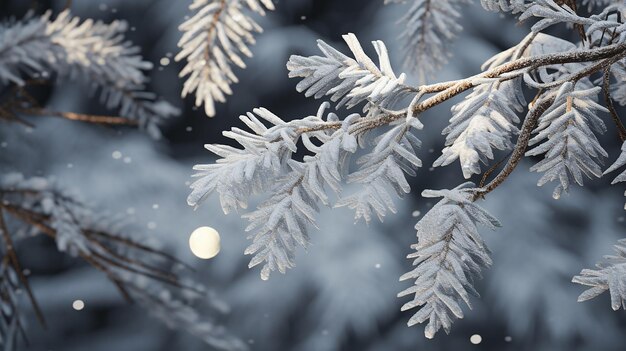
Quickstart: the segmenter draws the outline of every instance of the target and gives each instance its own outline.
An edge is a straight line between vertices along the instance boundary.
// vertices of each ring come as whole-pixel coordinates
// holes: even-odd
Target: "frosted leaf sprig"
[[[422,166],[422,162],[416,154],[421,146],[421,142],[414,133],[424,127],[417,118],[411,118],[398,124],[375,140],[373,151],[358,159],[359,169],[348,176],[348,183],[360,185],[356,193],[339,199],[334,207],[346,207],[355,210],[355,220],[363,219],[368,224],[375,213],[381,222],[388,212],[396,213],[396,207],[392,198],[389,193],[394,191],[400,198],[409,193],[411,189],[405,174],[416,176],[416,170]]]
[[[301,162],[291,159],[287,161],[285,173],[273,185],[270,191],[271,197],[265,201],[253,212],[243,215],[250,223],[246,230],[256,232],[248,237],[254,242],[246,249],[245,253],[253,256],[249,265],[250,268],[262,264],[261,275],[262,279],[267,280],[271,272],[277,270],[282,273],[295,266],[295,251],[298,246],[308,248],[310,241],[308,228],[315,225],[320,204],[329,205],[330,201],[326,188],[330,189],[337,194],[341,193],[342,176],[349,162],[349,158],[357,149],[357,142],[355,137],[347,132],[347,126],[361,116],[353,115],[345,120],[341,129],[328,133],[318,133],[316,137],[323,144],[319,146],[312,143],[308,134],[301,134],[306,149],[313,154],[305,156]],[[318,115],[322,115],[327,105],[323,104]],[[329,119],[334,120],[335,116],[331,115]]]
[[[408,7],[400,21],[404,27],[401,37],[405,44],[405,67],[416,73],[419,81],[424,84],[436,71],[446,64],[450,55],[449,47],[451,43],[463,29],[459,22],[462,16],[460,7],[469,0],[414,0],[406,4],[406,0],[385,0],[385,4],[394,3],[401,3]]]
[[[535,137],[530,140],[530,145],[535,147],[525,153],[530,156],[544,155],[544,159],[532,167],[531,171],[544,173],[537,185],[542,185],[558,179],[559,183],[553,193],[553,198],[558,199],[563,192],[567,192],[572,181],[583,186],[583,176],[600,178],[602,174],[601,166],[604,158],[608,155],[599,142],[594,132],[603,134],[607,129],[597,112],[608,112],[606,108],[596,102],[597,96],[601,88],[597,87],[591,89],[577,88],[576,84],[568,82],[562,85],[556,93],[555,100],[551,107],[540,117]]]
[[[497,81],[480,85],[460,103],[452,107],[453,116],[450,120],[450,124],[442,132],[447,135],[446,140],[446,148],[443,149],[442,154],[434,163],[434,167],[446,166],[458,159],[465,178],[469,178],[474,174],[481,174],[480,163],[488,164],[494,157],[493,149],[504,150],[510,150],[513,146],[512,137],[518,133],[517,125],[520,121],[518,115],[523,111],[526,104],[522,91],[521,79],[517,78],[503,82]]]
[[[412,248],[416,251],[407,257],[413,260],[414,269],[402,276],[400,280],[415,280],[414,285],[400,293],[399,297],[413,295],[413,299],[402,307],[402,311],[421,307],[408,322],[410,326],[428,321],[425,331],[426,338],[433,338],[437,331],[443,328],[446,333],[450,332],[453,320],[465,316],[461,307],[463,303],[471,308],[469,294],[478,295],[473,286],[474,278],[481,278],[481,270],[490,266],[492,262],[488,248],[478,232],[477,226],[482,225],[493,230],[501,225],[498,221],[474,202],[475,190],[472,183],[465,183],[454,189],[437,191],[427,189],[421,195],[428,198],[442,198],[416,225],[418,241]]]
[[[204,105],[204,110],[207,116],[212,117],[216,114],[215,102],[226,102],[226,96],[232,94],[232,84],[237,83],[238,79],[233,71],[234,67],[246,68],[244,57],[252,57],[250,46],[255,43],[255,34],[262,32],[262,27],[249,15],[248,11],[264,16],[266,10],[274,10],[273,0],[195,0],[189,7],[195,13],[178,28],[184,33],[178,43],[181,50],[175,57],[176,61],[187,61],[179,76],[186,78],[182,93],[183,97],[194,94],[195,98],[195,105],[199,107]]]
[[[512,12],[514,13],[519,12],[525,9],[525,5],[530,1],[526,0],[481,0],[481,5],[487,10],[497,12]]]
[[[614,246],[615,254],[605,256],[603,262],[597,264],[597,269],[583,269],[579,275],[574,277],[572,282],[583,285],[589,288],[579,296],[578,301],[583,302],[594,298],[609,290],[611,301],[611,308],[616,311],[622,308],[626,309],[626,239],[622,239]]]
[[[342,36],[355,58],[348,57],[322,40],[318,40],[318,47],[325,56],[316,56],[306,57],[295,55],[291,56],[287,64],[290,78],[303,78],[296,86],[297,91],[305,94],[305,96],[320,99],[326,96],[330,96],[330,100],[336,103],[337,107],[345,106],[351,108],[366,101],[380,107],[391,108],[400,100],[415,93],[414,89],[404,84],[407,76],[403,73],[398,76],[394,73],[385,44],[381,41],[373,41],[372,43],[378,55],[379,65],[376,65],[372,59],[366,55],[360,43],[353,33]]]

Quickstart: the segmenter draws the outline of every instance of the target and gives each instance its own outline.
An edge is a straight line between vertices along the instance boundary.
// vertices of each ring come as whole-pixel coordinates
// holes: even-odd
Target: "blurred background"
[[[413,195],[399,202],[399,213],[373,225],[354,224],[352,211],[323,209],[318,230],[312,232],[313,247],[298,256],[297,267],[284,276],[275,273],[270,281],[261,281],[257,270],[247,270],[245,222],[236,215],[224,216],[215,197],[196,211],[186,205],[192,165],[213,160],[202,144],[227,142],[220,132],[241,124],[236,117],[261,105],[287,120],[314,114],[320,102],[305,98],[295,91],[296,81],[288,79],[285,64],[291,54],[316,55],[315,39],[322,39],[342,49],[341,34],[355,32],[365,47],[370,40],[383,39],[388,45],[398,73],[402,71],[401,15],[407,10],[403,5],[384,6],[382,0],[277,0],[277,11],[259,20],[266,31],[259,37],[246,71],[237,71],[240,80],[227,104],[219,105],[217,117],[209,119],[189,101],[179,97],[183,81],[177,77],[182,65],[173,61],[180,35],[177,28],[188,14],[189,0],[73,0],[72,10],[75,15],[107,21],[126,20],[131,26],[127,37],[140,47],[146,58],[155,64],[150,89],[183,110],[182,116],[164,127],[164,140],[155,141],[138,131],[106,128],[35,116],[36,129],[0,123],[0,169],[55,177],[61,184],[75,190],[84,200],[114,215],[125,215],[149,235],[166,243],[168,249],[197,269],[196,278],[211,287],[232,307],[225,324],[254,350],[357,350],[362,351],[413,350],[624,350],[626,343],[626,317],[623,311],[612,312],[607,295],[582,305],[575,301],[582,288],[569,282],[572,277],[607,254],[617,239],[624,237],[623,189],[609,186],[607,180],[592,182],[557,201],[551,199],[552,188],[536,188],[537,175],[527,172],[532,160],[526,160],[506,183],[483,203],[504,224],[499,232],[483,232],[493,252],[494,264],[477,287],[483,298],[473,300],[474,309],[454,325],[451,335],[438,334],[434,340],[425,340],[422,327],[406,328],[411,312],[401,313],[397,293],[408,285],[398,282],[398,277],[411,268],[405,257],[415,239],[414,224],[433,204],[418,196],[424,188],[451,188],[463,181],[458,165],[435,170],[424,167],[412,181]],[[57,252],[55,243],[41,237],[20,252],[24,266],[30,270],[34,291],[50,323],[45,331],[33,319],[29,325],[30,346],[23,350],[106,351],[210,350],[208,346],[183,331],[171,331],[137,307],[126,304],[106,278],[91,267]],[[528,28],[498,14],[486,13],[477,3],[464,7],[462,23],[466,29],[454,45],[454,57],[435,80],[455,79],[476,73],[488,57],[519,42]],[[61,111],[107,113],[76,83],[43,88],[38,94],[42,102]],[[439,156],[444,140],[440,133],[450,116],[448,104],[428,112],[423,118],[425,128],[420,136],[424,143],[420,156],[427,166]],[[190,233],[199,226],[212,226],[222,235],[222,251],[216,258],[204,262],[193,257],[187,244]],[[29,9],[61,11],[66,1],[0,0],[0,19],[21,18]],[[611,128],[602,140],[613,160],[619,154],[619,141]],[[76,311],[71,305],[77,298],[85,302],[84,310]],[[472,335],[481,335],[480,344],[469,342]]]

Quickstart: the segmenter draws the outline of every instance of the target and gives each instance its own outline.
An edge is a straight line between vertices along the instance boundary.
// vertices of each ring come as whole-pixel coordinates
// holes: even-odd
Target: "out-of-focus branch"
[[[85,114],[72,112],[67,112],[53,111],[37,108],[31,108],[19,111],[29,115],[44,116],[49,116],[62,118],[70,120],[95,124],[110,125],[138,126],[138,122],[127,118],[114,116],[98,115]]]

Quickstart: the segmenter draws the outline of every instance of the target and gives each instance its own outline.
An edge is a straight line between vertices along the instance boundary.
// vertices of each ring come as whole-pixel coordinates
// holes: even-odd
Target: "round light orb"
[[[74,302],[73,300],[72,306],[74,310],[79,311],[83,310],[85,306],[84,302],[81,300],[75,300]]]
[[[475,345],[477,345],[481,343],[482,341],[482,337],[480,335],[476,334],[475,334],[470,337],[470,342]]]
[[[220,252],[221,245],[220,244],[220,235],[216,230],[210,227],[200,227],[193,231],[189,239],[189,245],[191,250],[194,255],[201,259],[205,259],[205,260],[213,258]]]

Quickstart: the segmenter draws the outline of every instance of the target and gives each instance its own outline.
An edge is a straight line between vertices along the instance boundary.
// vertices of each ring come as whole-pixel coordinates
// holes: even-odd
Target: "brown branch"
[[[521,161],[527,149],[532,133],[536,126],[540,116],[553,104],[555,98],[554,96],[538,103],[529,113],[523,124],[522,129],[511,157],[502,171],[488,184],[477,191],[474,196],[474,201],[480,198],[484,198],[484,196],[496,189],[499,186],[507,179]]]
[[[432,86],[426,86],[420,87],[420,91],[439,93],[414,106],[413,111],[414,116],[421,113],[450,99],[480,84],[474,81],[474,79],[487,78],[495,79],[506,73],[510,73],[516,71],[526,68],[537,68],[549,65],[583,62],[589,62],[612,58],[622,55],[626,55],[626,44],[619,44],[586,51],[578,51],[563,53],[549,54],[532,57],[524,57],[496,67],[470,78],[437,84]]]
[[[119,125],[134,126],[138,125],[138,122],[124,117],[97,115],[84,114],[71,112],[65,112],[51,111],[44,109],[31,108],[27,109],[22,109],[20,112],[30,115],[59,117],[70,120],[90,123],[94,124],[111,125]]]
[[[93,257],[81,252],[78,254],[87,262],[106,273],[113,280],[119,280],[102,264],[98,260],[117,268],[140,275],[165,283],[175,287],[201,293],[198,289],[182,284],[175,275],[165,274],[159,269],[143,264],[138,264],[137,261],[121,256],[105,247],[97,241],[92,240],[91,242],[99,245],[99,247],[105,249],[105,253],[110,254],[113,258],[109,257],[97,252],[92,252]],[[56,240],[56,231],[51,227],[45,223],[46,217],[39,214],[22,208],[17,206],[4,204],[3,206],[7,211],[26,223],[32,225],[38,229],[44,234]],[[138,265],[138,268],[132,265]]]
[[[113,235],[105,232],[93,230],[85,230],[85,234],[103,237],[109,240],[121,243],[126,246],[158,256],[171,261],[184,267],[192,271],[196,270],[191,266],[186,263],[181,261],[175,257],[159,250],[150,247],[139,243],[131,239],[126,238]]]
[[[204,52],[204,60],[208,66],[211,59],[211,45],[215,40],[212,39],[217,28],[217,25],[223,12],[225,11],[226,7],[226,0],[220,0],[219,9],[215,12],[211,21],[207,27],[207,37],[210,43],[206,45]]]
[[[498,168],[507,158],[511,156],[510,152],[508,155],[501,159],[497,162],[490,168],[484,173],[479,184],[479,188],[483,188],[487,182],[488,179]]]
[[[622,142],[626,142],[626,128],[623,124],[617,112],[610,94],[610,66],[605,69],[603,79],[603,90],[605,102],[610,114],[613,121],[616,125],[619,137]]]

